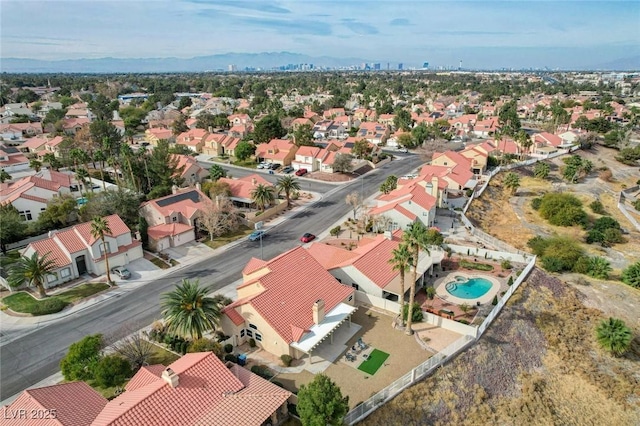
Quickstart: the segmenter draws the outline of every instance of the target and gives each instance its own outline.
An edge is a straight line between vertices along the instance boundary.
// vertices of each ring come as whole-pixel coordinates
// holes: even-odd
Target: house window
[[[110,246],[110,242],[100,243],[100,251],[101,255],[104,255],[106,251],[106,253],[111,253]]]
[[[255,333],[255,339],[258,341],[262,341],[262,338],[261,334],[257,333]]]
[[[62,278],[65,278],[70,276],[71,275],[70,268],[66,268],[62,270],[61,271],[60,273]]]
[[[255,330],[257,330],[257,326],[253,325],[255,324],[249,323],[249,327]]]
[[[177,217],[175,215],[173,218],[172,216],[172,221],[175,222],[177,221]]]
[[[58,277],[57,273],[55,273],[47,275],[47,283],[51,283],[56,281],[58,278]]]
[[[245,335],[245,329],[241,329],[240,332],[240,337],[244,337]]]
[[[246,331],[246,335],[249,337],[253,337],[253,331],[247,329]]]
[[[353,295],[350,295],[348,301],[352,301],[353,299]]]
[[[30,210],[26,210],[24,211],[19,211],[19,215],[25,220],[30,221],[28,220],[32,220],[32,215]]]
[[[357,290],[359,290],[359,285],[355,283],[352,283],[352,287]]]

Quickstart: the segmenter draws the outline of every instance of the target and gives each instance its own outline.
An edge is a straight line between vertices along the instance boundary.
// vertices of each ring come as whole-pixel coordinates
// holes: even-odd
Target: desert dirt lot
[[[628,301],[621,304],[605,302],[604,307],[599,301],[603,287],[598,283],[587,286],[573,286],[536,269],[512,298],[495,322],[477,344],[440,369],[432,376],[407,390],[364,420],[363,425],[471,425],[492,424],[515,425],[637,425],[640,413],[640,338],[636,337],[631,351],[618,359],[598,348],[594,335],[594,328],[599,321],[610,315],[631,320],[635,314],[635,321],[627,322],[638,336],[640,332],[637,314],[640,303],[640,292],[628,286],[616,284],[617,297]]]

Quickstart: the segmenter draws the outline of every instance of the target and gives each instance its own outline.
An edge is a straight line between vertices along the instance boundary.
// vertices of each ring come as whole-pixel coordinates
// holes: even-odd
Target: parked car
[[[257,167],[258,169],[262,169],[269,168],[269,164],[265,162],[260,162],[262,163],[258,163]]]
[[[253,232],[248,236],[249,241],[257,241],[262,237],[263,239],[265,235],[266,235],[264,230],[257,230]]]
[[[294,168],[290,166],[286,166],[288,167],[283,168],[282,172],[288,174],[294,171]]]
[[[397,150],[400,152],[404,153],[408,153],[408,149],[405,147],[401,147]]]
[[[278,163],[273,163],[270,165],[270,169],[272,170],[276,170],[282,166]]]
[[[298,169],[295,173],[296,176],[302,176],[306,174],[307,173],[307,169],[305,168],[300,168],[302,169]]]
[[[111,268],[111,272],[116,275],[120,278],[122,279],[126,279],[130,278],[131,274],[129,270],[125,267],[123,266],[119,266],[117,267]]]
[[[316,236],[310,233],[305,233],[300,239],[301,242],[306,243],[307,243],[315,239],[316,237]]]

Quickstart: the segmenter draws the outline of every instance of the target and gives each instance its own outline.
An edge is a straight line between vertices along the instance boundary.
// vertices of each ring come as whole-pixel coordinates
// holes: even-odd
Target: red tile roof
[[[198,210],[206,208],[212,201],[201,191],[196,188],[186,188],[177,192],[176,194],[172,194],[143,203],[141,207],[149,206],[162,215],[162,217],[167,217],[176,212],[178,212],[187,218],[190,218],[198,212]],[[174,203],[170,201],[175,200]]]
[[[242,426],[260,425],[270,417],[292,394],[237,365],[228,368],[211,352],[186,354],[168,367],[178,376],[179,383],[174,389],[162,376],[152,380],[157,371],[142,370],[131,380],[137,385],[108,403],[92,424],[96,426],[108,425],[129,426],[173,426],[177,424],[190,425]],[[137,379],[138,374],[144,375],[144,379]]]
[[[264,290],[255,296],[248,302],[257,312],[286,342],[292,343],[301,337],[292,334],[292,326],[305,330],[310,328],[314,324],[312,314],[312,306],[318,299],[323,299],[325,303],[325,311],[329,312],[346,299],[353,293],[354,289],[341,284],[306,250],[301,247],[297,247],[269,261],[267,265],[269,272],[257,279]]]
[[[148,236],[154,240],[158,240],[167,236],[175,236],[189,231],[194,229],[194,227],[186,224],[178,223],[172,223],[168,224],[162,224],[154,226],[148,228]]]
[[[271,183],[258,174],[252,174],[238,179],[224,178],[220,178],[218,181],[226,183],[230,186],[231,193],[233,197],[251,200],[251,194],[258,185],[264,185],[274,187]]]
[[[34,242],[29,245],[31,247],[41,256],[48,254],[47,257],[48,260],[53,260],[57,268],[60,268],[71,264],[71,260],[69,257],[56,242],[53,238],[49,238]]]
[[[40,388],[26,390],[14,401],[9,405],[2,408],[3,414],[3,425],[11,426],[15,425],[26,426],[88,426],[106,405],[108,401],[101,395],[84,382],[71,382]],[[54,417],[48,420],[38,419],[36,414],[48,412]],[[24,410],[25,416],[18,416],[19,410]],[[9,413],[16,413],[16,418],[11,419]]]
[[[112,233],[106,234],[107,236],[115,237],[132,232],[118,215],[114,214],[109,216],[104,217],[104,219],[107,223]],[[79,236],[91,246],[97,239],[91,235],[91,222],[87,222],[74,226],[74,228]]]
[[[266,265],[268,264],[268,262],[263,260],[252,257],[244,268],[242,272],[243,275],[248,275],[262,268]]]

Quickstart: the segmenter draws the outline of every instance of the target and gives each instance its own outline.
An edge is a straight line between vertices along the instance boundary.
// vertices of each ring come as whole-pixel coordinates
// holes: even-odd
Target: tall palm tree
[[[596,329],[596,338],[601,347],[611,352],[617,356],[623,355],[630,347],[633,336],[630,328],[626,326],[622,320],[609,317],[608,321],[603,319]]]
[[[276,187],[279,193],[281,192],[285,194],[288,207],[290,204],[290,199],[291,193],[295,191],[299,191],[301,187],[297,179],[290,175],[287,175],[277,180]]]
[[[418,265],[420,252],[421,251],[431,254],[428,248],[427,233],[427,228],[423,223],[418,221],[413,223],[408,226],[403,235],[403,242],[407,245],[408,249],[411,253],[413,263],[412,266],[413,267],[411,279],[410,297],[408,311],[406,330],[407,335],[413,335],[412,324],[413,305],[415,297]]]
[[[200,287],[198,280],[192,282],[184,278],[182,282],[175,289],[162,295],[162,305],[163,309],[162,314],[170,332],[186,337],[191,337],[195,339],[202,338],[203,334],[208,331],[214,330],[218,324],[221,314],[221,304],[219,299],[207,296],[212,290],[210,287]]]
[[[400,303],[400,313],[401,324],[404,328],[404,319],[403,315],[404,309],[405,279],[405,272],[410,269],[413,262],[412,254],[409,246],[405,243],[401,243],[397,248],[392,251],[392,257],[388,262],[393,265],[393,270],[398,270],[400,275],[400,295],[399,299]]]
[[[264,211],[267,206],[271,205],[275,198],[275,192],[273,187],[269,185],[259,184],[251,192],[251,198],[261,211]]]
[[[95,167],[95,163],[96,161],[100,163],[100,172],[103,188],[103,190],[106,190],[106,185],[104,177],[104,164],[107,159],[106,155],[105,155],[104,151],[100,150],[96,150],[93,154],[92,160],[94,163],[94,169]]]
[[[100,217],[95,217],[91,223],[91,235],[95,238],[101,240],[105,259],[105,263],[108,283],[109,285],[113,285],[112,284],[108,259],[109,249],[106,245],[105,236],[112,233],[108,223],[104,218]]]
[[[57,171],[61,166],[60,161],[55,156],[53,153],[45,153],[43,157],[43,161],[49,165],[49,167]]]
[[[503,182],[503,186],[510,191],[511,194],[515,194],[517,190],[520,185],[520,179],[518,175],[516,173],[512,172],[508,172],[505,176]]]
[[[90,176],[87,169],[83,167],[76,169],[76,173],[75,175],[76,179],[80,181],[85,189],[88,187],[87,182],[91,182],[90,177]],[[89,186],[90,191],[93,192],[93,185],[92,182]]]
[[[49,252],[40,258],[35,251],[30,257],[24,256],[19,259],[9,270],[8,282],[11,287],[18,287],[26,281],[27,285],[32,287],[36,287],[41,298],[47,297],[44,285],[47,275],[50,275],[57,267],[53,259],[48,259]]]

